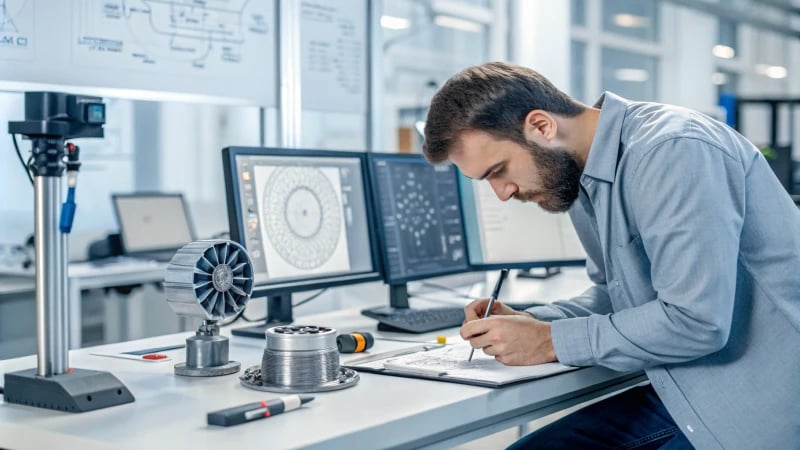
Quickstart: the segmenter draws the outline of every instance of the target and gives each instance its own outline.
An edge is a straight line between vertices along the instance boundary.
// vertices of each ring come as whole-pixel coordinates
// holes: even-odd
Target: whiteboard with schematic
[[[166,92],[176,99],[197,99],[258,106],[275,106],[277,102],[276,0],[208,0],[203,2],[152,0],[85,0],[74,2],[42,0],[0,0],[0,87],[12,90],[65,90],[106,95],[109,91],[121,97],[163,99]]]

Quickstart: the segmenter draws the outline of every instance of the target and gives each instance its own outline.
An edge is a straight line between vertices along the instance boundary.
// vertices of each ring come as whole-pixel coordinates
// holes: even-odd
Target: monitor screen
[[[462,175],[459,179],[470,263],[474,266],[490,269],[507,267],[518,268],[525,268],[584,264],[586,256],[568,214],[553,214],[545,211],[534,204],[511,200],[504,202],[498,199],[488,182],[469,179]]]
[[[282,293],[380,279],[379,264],[373,248],[374,236],[369,192],[365,189],[366,155],[362,153],[306,150],[237,147],[223,149],[231,238],[245,246],[254,265],[255,293]]]
[[[370,154],[377,214],[380,234],[380,244],[386,283],[395,284],[418,279],[463,272],[469,269],[458,188],[457,172],[452,164],[431,165],[420,154]]]
[[[133,194],[113,194],[112,198],[120,229],[120,234],[123,248],[126,253],[132,253],[165,250],[176,250],[193,241],[193,232],[182,194],[148,193],[135,193]]]

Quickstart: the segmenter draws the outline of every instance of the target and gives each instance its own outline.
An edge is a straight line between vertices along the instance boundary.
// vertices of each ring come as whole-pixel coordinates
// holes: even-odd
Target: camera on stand
[[[52,92],[26,92],[25,97],[25,120],[9,122],[8,133],[22,135],[32,142],[31,156],[25,168],[33,178],[34,190],[37,349],[37,368],[5,373],[4,398],[5,402],[73,412],[83,412],[133,402],[134,398],[125,385],[109,372],[70,368],[68,360],[69,340],[67,308],[68,236],[75,211],[74,193],[80,164],[78,148],[64,141],[74,138],[102,138],[106,116],[104,102],[98,97]],[[68,171],[68,193],[66,201],[59,208],[62,197],[62,175]]]

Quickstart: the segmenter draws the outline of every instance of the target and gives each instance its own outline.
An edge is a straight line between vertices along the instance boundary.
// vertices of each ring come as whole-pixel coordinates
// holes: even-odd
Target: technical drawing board
[[[212,102],[216,100],[258,106],[277,105],[276,0],[209,0],[201,1],[121,0],[44,1],[40,0],[0,0],[0,86],[10,90],[59,89],[107,95],[102,89],[116,89],[114,97],[159,98],[158,93],[183,94]]]

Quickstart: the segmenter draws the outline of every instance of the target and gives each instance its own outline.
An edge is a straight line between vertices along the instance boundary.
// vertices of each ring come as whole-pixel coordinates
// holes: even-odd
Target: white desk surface
[[[131,258],[120,258],[112,262],[104,264],[100,264],[93,262],[73,262],[68,265],[68,278],[81,280],[81,284],[85,289],[109,285],[124,284],[130,281],[154,281],[163,280],[167,263]],[[27,282],[33,290],[35,273],[34,269],[26,270],[13,270],[5,268],[0,268],[0,275],[3,279],[16,280],[20,282]]]
[[[128,387],[136,398],[135,403],[79,414],[74,414],[0,403],[0,446],[21,449],[62,448],[185,448],[193,450],[231,448],[247,449],[266,448],[279,449],[300,448],[304,449],[445,448],[520,424],[587,400],[644,381],[642,373],[622,374],[595,367],[497,389],[364,373],[356,386],[339,391],[313,394],[316,399],[298,410],[230,428],[206,426],[206,412],[281,395],[253,390],[241,386],[236,375],[206,378],[186,378],[173,375],[173,364],[184,361],[184,349],[170,351],[173,362],[149,363],[89,355],[97,349],[126,351],[182,343],[189,332],[69,352],[71,367],[109,370]],[[375,322],[352,309],[300,318],[297,323],[330,326],[340,331],[362,330],[375,332]],[[264,341],[233,336],[230,349],[231,359],[241,362],[243,369],[260,363]],[[35,367],[35,356],[0,361],[0,373]],[[412,344],[378,340],[371,352],[385,351]],[[422,341],[434,337],[437,333],[421,336],[375,333],[381,335]],[[437,334],[457,334],[455,329]]]
[[[122,257],[108,264],[98,264],[94,262],[74,262],[69,264],[68,275],[67,309],[69,320],[69,336],[70,348],[78,348],[82,342],[81,311],[81,290],[88,289],[118,286],[163,281],[167,264],[153,261]],[[4,300],[4,294],[35,293],[35,272],[31,270],[23,272],[19,271],[4,271],[0,268],[0,301]]]

